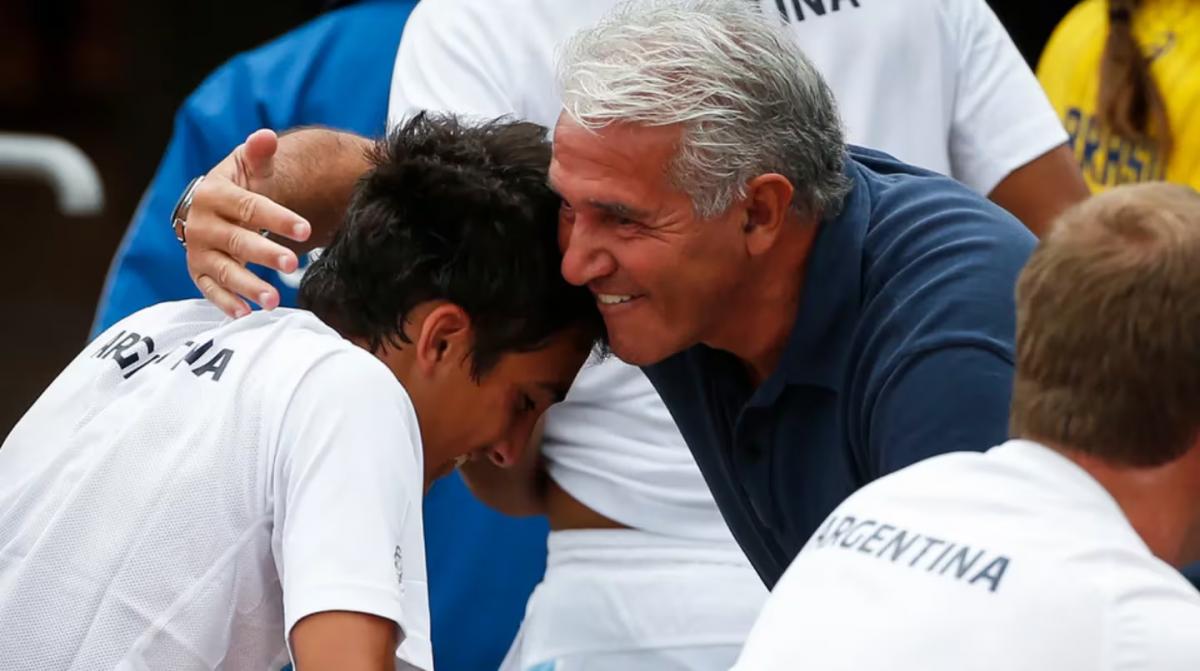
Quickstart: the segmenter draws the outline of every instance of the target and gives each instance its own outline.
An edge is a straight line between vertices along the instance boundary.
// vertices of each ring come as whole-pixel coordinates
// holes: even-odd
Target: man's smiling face
[[[605,321],[612,349],[622,360],[639,365],[650,365],[699,342],[720,327],[725,308],[738,298],[736,291],[748,260],[741,222],[745,214],[737,204],[712,219],[698,218],[690,196],[671,183],[669,170],[684,132],[680,125],[649,127],[615,122],[598,131],[587,130],[563,114],[555,128],[550,184],[564,199],[559,224],[559,239],[564,255],[562,267],[564,277],[573,284],[586,285],[596,297]]]

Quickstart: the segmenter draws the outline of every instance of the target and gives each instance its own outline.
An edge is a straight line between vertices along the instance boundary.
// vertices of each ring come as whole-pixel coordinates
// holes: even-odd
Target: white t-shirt
[[[949,671],[1040,669],[1059,671],[1106,671],[1141,669],[1180,671],[1200,669],[1200,595],[1174,568],[1153,556],[1109,493],[1082,469],[1059,453],[1032,442],[1012,441],[984,453],[955,453],[931,458],[867,485],[838,507],[812,537],[775,588],[752,631],[735,671],[902,669]]]
[[[837,100],[849,142],[883,150],[905,161],[952,176],[985,195],[1015,169],[1066,141],[1067,135],[1035,77],[985,0],[863,0],[820,3],[826,10],[819,15],[799,0],[759,0],[763,12],[778,16],[781,5],[797,42],[829,83]],[[391,124],[421,108],[492,117],[509,114],[553,128],[561,110],[555,75],[557,47],[574,33],[596,22],[618,4],[620,0],[424,0],[415,8],[404,29],[393,76],[389,115]]]
[[[573,497],[604,516],[631,527],[675,538],[721,542],[737,547],[692,456],[667,409],[641,370],[613,358],[599,362],[593,358],[580,372],[565,399],[546,412],[542,447],[548,475]]]
[[[865,0],[825,4],[825,14],[817,16],[806,3],[782,1],[795,37],[834,90],[851,142],[878,148],[919,165],[955,176],[981,193],[988,193],[1006,174],[1067,140],[1066,135],[1034,76],[984,0]],[[631,527],[688,538],[733,541],[685,444],[649,381],[639,370],[614,359],[583,369],[566,400],[547,412],[544,450],[550,476],[575,498],[608,517]],[[392,124],[420,110],[447,111],[488,118],[511,114],[552,128],[561,109],[555,77],[556,50],[564,40],[608,14],[619,0],[422,0],[405,26],[393,75],[389,119]],[[760,0],[764,11],[779,12],[776,0]]]
[[[431,669],[422,519],[423,455],[415,412],[403,388],[383,364],[305,312],[283,309],[231,321],[204,301],[187,301],[150,307],[114,325],[72,361],[13,429],[0,451],[0,667],[16,669],[270,669],[287,664],[290,628],[306,615],[331,610],[365,612],[395,621],[403,634],[399,657],[414,668]]]

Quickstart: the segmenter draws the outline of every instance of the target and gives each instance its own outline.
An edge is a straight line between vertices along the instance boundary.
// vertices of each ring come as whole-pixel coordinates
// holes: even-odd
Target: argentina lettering
[[[837,548],[869,555],[881,560],[965,582],[969,585],[984,584],[990,592],[996,592],[1011,560],[1006,556],[989,552],[982,548],[974,548],[969,545],[918,533],[872,519],[861,519],[855,515],[830,515],[809,544],[814,549]]]
[[[859,0],[775,0],[778,11],[783,18],[788,21],[800,22],[805,20],[806,14],[816,16],[823,16],[828,12],[838,12],[843,6],[856,8],[860,7]]]
[[[213,382],[218,382],[234,356],[234,350],[223,348],[210,355],[214,343],[211,339],[199,345],[190,341],[168,351],[156,353],[154,340],[150,337],[122,330],[94,353],[93,359],[111,359],[116,363],[124,378],[128,379],[151,365],[156,365],[168,360],[174,361],[169,370],[175,371],[181,364],[186,364],[186,370],[198,377],[208,376]]]

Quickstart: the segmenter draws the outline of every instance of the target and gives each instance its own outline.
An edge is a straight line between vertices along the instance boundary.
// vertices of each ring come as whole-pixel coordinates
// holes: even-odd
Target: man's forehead
[[[599,128],[593,129],[581,126],[568,117],[563,117],[556,128],[553,146],[556,162],[571,164],[578,162],[594,162],[608,165],[635,166],[653,166],[657,169],[673,157],[682,135],[682,127],[678,125],[662,126],[649,126],[628,122],[613,122]]]
[[[548,186],[574,207],[594,207],[622,216],[630,216],[644,210],[657,199],[661,191],[671,187],[667,180],[665,165],[651,157],[616,161],[614,155],[589,157],[565,152],[552,160],[548,173]]]

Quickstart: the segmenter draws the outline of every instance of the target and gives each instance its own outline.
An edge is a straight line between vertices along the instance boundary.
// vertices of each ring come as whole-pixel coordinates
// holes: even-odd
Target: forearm
[[[1059,215],[1073,205],[1087,198],[1089,193],[1073,155],[1068,147],[1060,146],[1042,155],[1012,172],[993,189],[988,197],[1017,217],[1039,238],[1049,233]]]
[[[291,641],[296,671],[382,671],[395,668],[395,657],[397,646],[396,624],[389,620],[364,613],[341,611],[325,611],[303,618],[293,627]]]
[[[373,144],[371,140],[354,134],[325,128],[308,127],[293,130],[280,135],[275,161],[271,198],[306,219],[312,227],[312,234],[304,243],[282,239],[278,241],[301,253],[327,245],[341,223],[357,181],[371,166],[367,153]]]

